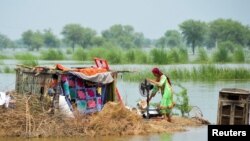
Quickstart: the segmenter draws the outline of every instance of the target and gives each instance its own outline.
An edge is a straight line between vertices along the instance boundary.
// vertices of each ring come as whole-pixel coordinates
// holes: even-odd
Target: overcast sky
[[[99,33],[104,30],[115,24],[129,25],[133,26],[136,32],[142,32],[147,38],[156,39],[163,35],[167,30],[174,29],[179,30],[179,24],[186,20],[191,19],[209,22],[219,18],[231,19],[239,21],[244,25],[250,25],[250,0],[0,0],[0,33],[6,35],[12,39],[17,39],[21,38],[21,34],[28,29],[35,30],[51,29],[56,35],[60,35],[63,27],[67,24],[75,23],[80,24],[84,27],[89,27],[95,30]]]

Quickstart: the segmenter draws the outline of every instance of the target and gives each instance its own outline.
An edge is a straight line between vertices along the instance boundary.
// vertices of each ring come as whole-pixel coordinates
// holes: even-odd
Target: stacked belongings
[[[66,68],[61,65],[57,65],[56,69],[60,69],[65,72],[64,73],[62,77],[62,81],[66,80],[67,84],[62,86],[65,98],[70,107],[72,106],[70,104],[74,105],[73,107],[77,108],[77,110],[81,113],[87,114],[100,111],[103,107],[104,104],[109,101],[113,101],[115,99],[114,98],[107,89],[113,81],[114,80],[111,73],[105,69],[101,68],[90,68],[70,69]]]

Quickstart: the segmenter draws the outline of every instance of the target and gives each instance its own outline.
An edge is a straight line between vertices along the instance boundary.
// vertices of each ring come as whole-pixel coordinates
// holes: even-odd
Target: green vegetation
[[[28,66],[37,66],[38,65],[38,61],[36,56],[35,56],[30,53],[18,53],[14,55],[15,57],[15,59],[19,60],[19,64],[22,64]]]
[[[21,60],[20,63],[21,64],[23,65],[32,67],[37,66],[39,65],[38,61],[34,59],[35,60]]]
[[[189,103],[189,98],[187,94],[187,89],[181,85],[179,84],[176,85],[181,88],[181,91],[179,93],[175,93],[174,95],[176,98],[176,107],[181,113],[181,114],[183,117],[188,115],[191,110],[192,107],[191,106]]]
[[[61,32],[63,38],[59,39],[52,31],[51,29],[45,29],[41,31],[37,30],[36,31],[28,30],[22,33],[20,39],[13,41],[6,36],[0,33],[0,50],[8,50],[8,54],[0,54],[0,59],[4,59],[13,58],[9,56],[10,50],[20,48],[30,51],[33,51],[42,49],[40,57],[36,53],[24,55],[20,54],[15,55],[15,58],[19,60],[31,60],[35,55],[37,59],[54,60],[72,59],[82,61],[88,61],[96,57],[107,59],[112,64],[166,64],[200,63],[250,63],[250,56],[245,52],[249,52],[250,46],[250,30],[249,25],[244,25],[237,21],[230,19],[219,19],[209,22],[201,22],[203,21],[189,19],[180,23],[179,30],[167,30],[162,36],[157,39],[149,39],[144,37],[143,33],[135,31],[135,29],[130,25],[115,24],[98,34],[95,30],[76,23],[65,25]],[[193,56],[188,55],[189,46]],[[198,55],[194,56],[198,46]],[[60,51],[67,47],[66,52]]]
[[[242,47],[238,48],[234,51],[233,56],[233,61],[237,63],[244,63],[245,61],[245,57],[243,49],[241,48]]]
[[[76,51],[74,52],[72,57],[74,60],[83,61],[87,60],[87,54],[84,50],[83,48],[76,48]],[[67,53],[69,50],[70,49],[67,49]]]
[[[30,53],[18,53],[14,55],[15,57],[15,59],[20,60],[35,60],[38,58]]]
[[[214,65],[202,65],[202,66],[195,68],[194,66],[192,69],[180,68],[172,69],[165,71],[167,70],[162,71],[166,74],[172,79],[178,81],[176,80],[181,80],[206,81],[226,80],[248,79],[249,81],[250,77],[250,70],[245,68],[223,68],[217,67]],[[149,71],[141,71],[143,72],[133,73],[128,73],[124,74],[123,78],[128,81],[139,81],[144,80],[144,79],[149,77],[153,77],[152,73]]]
[[[4,59],[8,59],[8,57],[6,55],[0,54],[0,60]]]
[[[14,69],[9,68],[11,67],[5,66],[4,67],[2,71],[4,73],[14,73]]]
[[[221,42],[218,46],[217,50],[216,51],[213,55],[213,58],[212,58],[214,62],[218,62],[222,63],[229,62],[244,63],[245,61],[245,57],[243,49],[243,47],[237,44],[235,44],[229,41],[225,41],[227,42]]]
[[[41,57],[40,58],[44,60],[63,60],[65,57],[64,53],[60,50],[58,49],[49,49],[47,50],[42,50],[41,53]]]
[[[180,26],[180,30],[181,28],[185,41],[186,39],[187,44],[191,46],[192,47],[192,51],[194,55],[195,53],[195,47],[199,45],[202,45],[203,41],[204,43],[205,35],[207,26],[206,23],[200,21],[188,20],[186,21],[184,21]]]
[[[201,63],[208,63],[209,62],[209,58],[204,48],[200,47],[198,50],[198,56],[196,60],[196,62]]]

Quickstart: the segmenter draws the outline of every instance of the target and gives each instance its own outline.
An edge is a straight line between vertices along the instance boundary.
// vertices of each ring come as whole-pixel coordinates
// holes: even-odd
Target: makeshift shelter
[[[96,67],[89,67],[67,68],[58,63],[55,67],[45,67],[41,66],[37,67],[29,67],[21,65],[17,65],[16,70],[16,84],[15,88],[17,93],[24,94],[35,94],[40,95],[41,104],[45,102],[44,101],[45,97],[49,97],[49,93],[50,84],[54,75],[57,75],[57,87],[56,92],[50,95],[54,100],[54,108],[58,108],[59,99],[59,95],[64,95],[69,105],[70,108],[71,104],[76,105],[78,111],[82,113],[91,113],[99,111],[102,109],[103,105],[109,101],[121,101],[116,85],[117,72],[109,70],[109,68],[106,60],[95,58]],[[67,81],[66,89],[63,82]],[[65,91],[69,90],[69,96]]]

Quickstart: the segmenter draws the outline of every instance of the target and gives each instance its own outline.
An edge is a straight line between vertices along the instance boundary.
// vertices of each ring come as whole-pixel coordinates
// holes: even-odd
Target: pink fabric
[[[102,103],[101,98],[98,98],[97,101],[97,103],[101,105]]]
[[[75,87],[75,82],[73,80],[69,80],[69,86],[74,87]]]
[[[81,99],[85,99],[86,97],[85,93],[82,91],[78,91],[78,97]]]
[[[61,76],[62,81],[66,81],[67,80],[67,76],[66,75],[62,75],[62,78]]]
[[[90,100],[87,102],[88,108],[95,108],[96,106],[96,102],[94,100]]]
[[[95,94],[93,90],[91,89],[87,89],[87,92],[90,97],[95,97]]]

